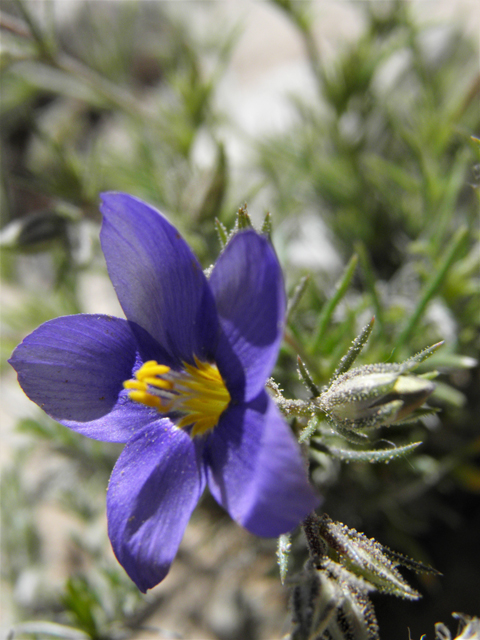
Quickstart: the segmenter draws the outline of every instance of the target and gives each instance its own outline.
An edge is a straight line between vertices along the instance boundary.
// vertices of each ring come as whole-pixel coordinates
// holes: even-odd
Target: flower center
[[[195,366],[183,362],[183,370],[175,371],[165,365],[159,364],[154,360],[145,362],[135,373],[135,378],[123,382],[124,387],[129,390],[130,399],[156,409],[161,413],[167,414],[174,414],[174,422],[183,429],[192,426],[191,436],[201,435],[214,428],[217,424],[221,415],[230,402],[230,395],[216,365],[200,361],[194,356]]]

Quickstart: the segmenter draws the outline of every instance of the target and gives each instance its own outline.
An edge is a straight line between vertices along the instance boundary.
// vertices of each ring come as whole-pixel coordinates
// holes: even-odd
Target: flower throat
[[[128,391],[130,399],[156,409],[161,413],[168,414],[178,414],[179,418],[173,418],[176,425],[181,428],[193,427],[190,433],[192,437],[203,434],[214,428],[217,424],[221,415],[230,402],[230,395],[216,365],[200,361],[194,356],[195,366],[183,362],[183,370],[175,371],[166,365],[158,364],[155,360],[147,361],[136,371],[134,379],[127,380],[123,384]]]

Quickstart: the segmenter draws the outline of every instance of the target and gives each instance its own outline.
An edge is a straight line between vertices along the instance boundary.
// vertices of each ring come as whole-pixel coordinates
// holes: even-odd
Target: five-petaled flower
[[[168,572],[192,512],[207,483],[213,496],[237,522],[256,535],[272,537],[291,530],[320,503],[308,481],[299,447],[264,386],[276,360],[283,329],[285,302],[282,275],[275,253],[266,238],[249,229],[235,235],[224,249],[207,280],[195,256],[174,227],[156,210],[126,193],[103,194],[101,242],[110,276],[126,318],[84,314],[57,318],[40,326],[16,348],[10,361],[26,394],[48,414],[67,427],[96,440],[127,443],[112,472],[107,494],[108,531],[115,554],[131,578],[143,592],[160,582]]]

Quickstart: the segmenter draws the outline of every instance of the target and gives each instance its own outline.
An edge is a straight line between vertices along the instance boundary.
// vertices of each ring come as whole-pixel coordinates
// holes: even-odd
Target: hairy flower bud
[[[347,427],[374,427],[401,421],[410,416],[423,404],[436,387],[430,380],[398,370],[398,365],[376,364],[378,365],[367,365],[350,370],[335,379],[330,386],[318,399],[318,404],[333,421]]]

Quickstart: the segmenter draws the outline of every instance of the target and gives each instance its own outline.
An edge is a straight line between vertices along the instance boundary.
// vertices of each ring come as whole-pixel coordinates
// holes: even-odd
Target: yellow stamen
[[[194,365],[184,362],[182,371],[173,371],[168,366],[159,364],[154,360],[145,362],[135,374],[135,379],[124,381],[124,386],[129,392],[130,399],[156,409],[161,413],[170,413],[179,428],[193,427],[190,433],[192,437],[204,434],[216,426],[222,413],[227,407],[230,401],[230,396],[216,364],[200,361],[194,356]]]
[[[129,394],[130,399],[148,406],[156,408],[162,410],[161,400],[158,398],[152,395],[147,392],[141,391],[131,391]]]

